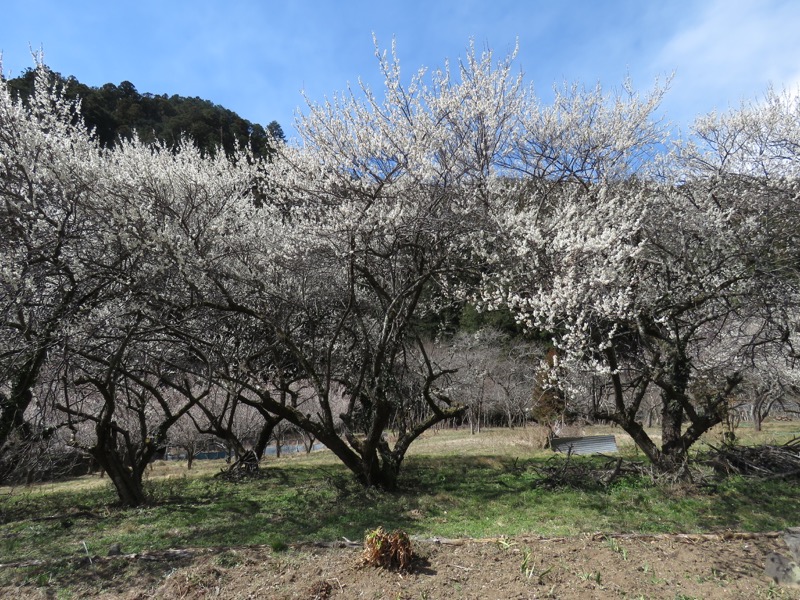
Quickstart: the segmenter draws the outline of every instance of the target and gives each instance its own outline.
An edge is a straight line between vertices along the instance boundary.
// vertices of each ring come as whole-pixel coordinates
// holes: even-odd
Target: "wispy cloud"
[[[682,120],[690,119],[689,111],[706,112],[715,108],[723,110],[745,99],[753,99],[771,84],[778,88],[796,85],[800,80],[800,68],[797,61],[800,56],[800,37],[797,32],[800,22],[800,3],[792,1],[768,0],[716,0],[706,3],[697,3],[695,11],[690,13],[684,27],[676,31],[655,58],[654,68],[677,71],[668,103],[683,114],[676,115]]]

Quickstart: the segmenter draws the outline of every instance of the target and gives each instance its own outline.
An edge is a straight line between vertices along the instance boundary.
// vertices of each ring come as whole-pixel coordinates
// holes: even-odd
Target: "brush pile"
[[[587,491],[592,491],[605,489],[619,479],[630,476],[655,478],[655,472],[652,466],[632,461],[625,461],[621,458],[602,455],[597,457],[608,459],[602,464],[577,460],[573,460],[573,454],[567,454],[566,460],[556,455],[547,460],[543,466],[533,465],[526,467],[537,474],[538,478],[533,482],[532,486],[550,489],[581,489]],[[517,469],[520,473],[525,471]]]
[[[782,478],[800,478],[800,436],[782,445],[741,446],[725,445],[718,447],[714,447],[702,458],[701,462],[713,468],[717,473],[727,475],[739,475],[751,477]]]

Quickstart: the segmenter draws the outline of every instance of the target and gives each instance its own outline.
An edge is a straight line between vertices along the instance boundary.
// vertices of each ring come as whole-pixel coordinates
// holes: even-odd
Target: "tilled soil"
[[[726,535],[586,536],[563,538],[523,538],[484,540],[427,540],[414,542],[415,559],[408,573],[395,573],[363,564],[361,549],[307,545],[276,553],[267,547],[166,552],[86,560],[70,581],[56,579],[38,587],[30,584],[0,589],[0,598],[54,598],[67,588],[75,597],[150,599],[252,598],[321,600],[358,598],[404,600],[465,598],[474,599],[528,599],[539,598],[576,599],[639,598],[676,600],[729,598],[734,599],[800,598],[800,589],[776,585],[764,573],[765,558],[771,551],[788,555],[786,544],[778,534],[730,534]]]

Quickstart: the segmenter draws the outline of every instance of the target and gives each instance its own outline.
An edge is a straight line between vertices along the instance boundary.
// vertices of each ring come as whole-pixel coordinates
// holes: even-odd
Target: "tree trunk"
[[[136,507],[144,504],[146,500],[143,488],[141,475],[125,465],[115,449],[110,449],[97,446],[92,451],[92,455],[102,468],[109,476],[115,488],[121,505],[127,507]]]
[[[656,464],[661,458],[661,452],[642,426],[634,420],[622,419],[615,415],[605,415],[611,422],[619,425],[625,432],[629,434],[638,448],[642,450],[645,455],[651,463]]]
[[[17,389],[15,386],[10,395],[5,397],[0,391],[0,449],[2,449],[8,439],[14,431],[20,429],[23,423],[23,416],[33,397],[30,389]]]
[[[661,386],[662,411],[661,416],[662,442],[660,459],[657,464],[660,468],[668,470],[678,469],[683,464],[687,448],[682,437],[682,431],[685,414],[681,401],[688,389],[690,374],[690,361],[680,349],[676,349],[671,357],[671,371],[665,386]]]
[[[303,431],[301,433],[303,441],[304,448],[306,452],[306,454],[310,454],[314,447],[316,439],[313,434]]]
[[[753,413],[753,427],[755,432],[762,432],[762,416],[760,410],[754,408]]]
[[[25,424],[24,415],[33,399],[32,390],[46,356],[46,352],[43,347],[25,362],[15,380],[7,396],[0,391],[0,460],[4,456],[7,442],[15,431],[21,432],[23,438],[30,436],[30,428]],[[2,473],[0,473],[0,483],[2,483]]]
[[[265,422],[260,431],[255,446],[254,450],[259,461],[262,459],[272,437],[275,426],[279,423],[281,419],[265,419]]]
[[[402,459],[384,459],[380,461],[378,470],[371,478],[370,485],[386,490],[392,491],[397,489],[397,485]]]
[[[360,479],[363,485],[391,491],[397,489],[397,482],[403,458],[403,451],[394,452],[389,449],[388,443],[384,440],[380,440],[376,449],[361,458],[361,465],[362,469]]]
[[[753,419],[754,429],[755,432],[760,432],[762,429],[762,424],[765,418],[769,415],[773,402],[769,400],[767,394],[759,394],[752,407],[751,414]]]
[[[661,425],[662,433],[662,451],[667,454],[678,454],[682,451],[681,437],[684,413],[679,401],[665,397],[663,401]]]

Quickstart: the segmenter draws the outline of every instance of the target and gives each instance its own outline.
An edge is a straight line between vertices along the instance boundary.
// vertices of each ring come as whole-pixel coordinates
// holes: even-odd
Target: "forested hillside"
[[[81,100],[80,110],[86,125],[92,129],[102,145],[108,147],[121,138],[130,139],[135,131],[143,142],[161,141],[174,148],[182,136],[190,136],[204,153],[211,152],[221,144],[229,155],[236,145],[246,145],[256,157],[267,157],[273,150],[274,140],[286,141],[280,123],[273,121],[265,127],[242,118],[233,111],[197,97],[170,96],[139,92],[133,83],[125,80],[118,85],[107,83],[100,87],[93,87],[83,84],[73,76],[65,77],[56,72],[50,71],[53,82],[62,86],[65,98]],[[14,94],[27,98],[33,93],[36,74],[35,69],[29,69],[18,77],[7,81],[8,87]]]

